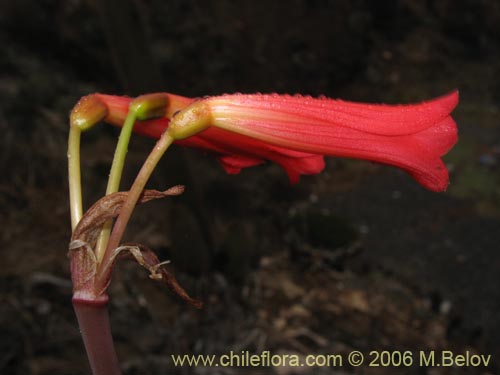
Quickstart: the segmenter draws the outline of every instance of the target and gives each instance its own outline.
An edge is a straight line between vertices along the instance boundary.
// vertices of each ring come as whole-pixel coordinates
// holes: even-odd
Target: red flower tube
[[[331,99],[271,94],[267,95],[259,94],[249,95],[239,94],[208,97],[197,101],[175,96],[184,100],[181,105],[189,105],[177,116],[173,116],[170,131],[195,126],[197,134],[176,142],[182,145],[200,148],[215,153],[228,173],[237,173],[242,168],[261,163],[266,160],[274,161],[286,170],[292,182],[296,182],[301,174],[312,174],[320,172],[324,166],[323,155],[369,160],[398,167],[409,173],[418,182],[431,191],[444,191],[448,184],[448,172],[441,158],[457,142],[457,127],[450,114],[458,102],[458,92],[454,91],[447,95],[430,101],[408,105],[363,104]],[[138,123],[133,131],[158,138],[169,125],[169,121],[165,118]],[[126,99],[102,96],[104,101],[122,100],[123,116],[108,116],[107,120],[120,126],[126,113]]]

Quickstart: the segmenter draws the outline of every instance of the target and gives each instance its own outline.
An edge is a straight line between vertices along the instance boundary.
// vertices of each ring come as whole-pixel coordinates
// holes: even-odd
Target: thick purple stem
[[[118,362],[111,333],[107,306],[109,298],[105,295],[94,299],[88,299],[73,297],[73,305],[76,315],[93,375],[120,375],[121,373]]]

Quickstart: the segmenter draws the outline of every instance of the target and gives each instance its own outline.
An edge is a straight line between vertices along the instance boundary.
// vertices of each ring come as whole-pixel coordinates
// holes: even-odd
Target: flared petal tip
[[[418,183],[425,188],[433,192],[445,192],[450,184],[448,171],[443,163],[443,166],[436,169],[432,175],[412,175]]]

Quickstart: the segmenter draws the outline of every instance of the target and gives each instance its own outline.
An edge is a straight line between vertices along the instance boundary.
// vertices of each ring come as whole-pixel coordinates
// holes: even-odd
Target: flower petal
[[[458,92],[454,91],[444,96],[417,104],[403,105],[369,104],[351,102],[326,98],[315,98],[297,95],[259,94],[248,95],[238,94],[217,96],[208,99],[213,107],[215,117],[237,118],[243,115],[249,118],[273,121],[275,118],[289,123],[288,129],[299,127],[303,127],[305,122],[317,132],[321,132],[323,128],[330,129],[332,125],[350,128],[372,134],[389,135],[403,135],[418,132],[443,119],[449,115],[458,102]]]
[[[446,96],[421,104],[405,106],[365,105],[357,103],[342,106],[339,117],[335,118],[331,109],[325,107],[325,103],[330,103],[334,108],[339,109],[338,101],[327,99],[306,99],[303,103],[310,103],[313,114],[307,118],[304,105],[300,104],[297,97],[285,96],[280,100],[272,95],[227,95],[205,99],[212,111],[212,119],[213,125],[225,130],[254,138],[264,143],[313,154],[346,157],[370,160],[404,169],[426,188],[435,191],[444,191],[448,184],[448,173],[440,157],[450,149],[457,140],[456,125],[449,115],[459,99],[456,91]],[[343,114],[350,111],[350,121]],[[400,118],[408,120],[408,124],[396,119]],[[321,113],[318,109],[324,109],[326,113]],[[265,103],[268,97],[271,103]],[[290,99],[290,107],[286,104]]]
[[[261,142],[252,138],[215,128],[210,128],[195,136],[176,142],[181,145],[205,149],[219,155],[218,159],[224,167],[228,173],[236,174],[243,168],[260,164],[267,160],[274,162],[283,167],[287,173],[291,183],[298,183],[300,175],[317,174],[324,169],[324,161],[323,156],[314,154],[301,152],[284,148]]]

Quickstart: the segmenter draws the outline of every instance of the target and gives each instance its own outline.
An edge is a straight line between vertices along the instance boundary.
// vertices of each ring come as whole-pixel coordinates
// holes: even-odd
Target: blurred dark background
[[[162,259],[172,259],[172,269],[186,289],[206,303],[203,311],[194,311],[147,278],[147,273],[134,264],[121,263],[110,288],[113,331],[124,374],[357,374],[353,368],[249,369],[172,368],[170,353],[220,353],[243,350],[301,354],[380,350],[449,350],[494,355],[490,368],[404,368],[406,374],[494,374],[499,372],[500,340],[500,166],[500,2],[493,0],[379,1],[353,0],[229,1],[134,0],[0,1],[0,166],[1,248],[0,277],[0,374],[85,374],[89,371],[71,304],[67,251],[70,234],[66,174],[66,143],[69,111],[81,96],[94,92],[134,95],[156,91],[166,91],[192,97],[228,92],[269,92],[323,95],[358,101],[396,103],[419,101],[459,88],[462,101],[454,114],[460,130],[460,142],[445,159],[451,172],[451,184],[446,194],[429,193],[400,171],[366,162],[328,159],[325,173],[302,178],[300,184],[290,187],[284,172],[272,164],[253,168],[228,177],[212,157],[190,150],[169,150],[148,186],[161,189],[180,183],[188,185],[185,196],[139,207],[128,231],[128,238],[154,248]],[[103,195],[117,130],[103,125],[83,136],[84,201],[88,205]],[[128,187],[154,141],[135,137],[130,148],[124,185]],[[362,368],[365,374],[400,374],[402,369]]]

